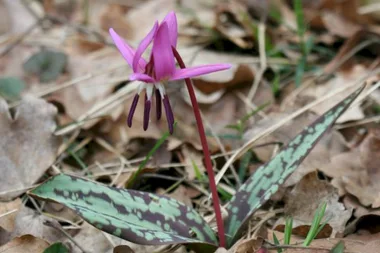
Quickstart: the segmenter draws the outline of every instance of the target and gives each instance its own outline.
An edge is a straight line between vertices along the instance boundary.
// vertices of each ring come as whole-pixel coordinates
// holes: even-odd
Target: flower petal
[[[177,18],[174,11],[170,11],[166,16],[163,21],[167,23],[169,31],[169,35],[171,44],[173,47],[176,47],[177,43],[178,33],[178,29]]]
[[[133,71],[136,73],[140,73],[144,71],[145,69],[145,65],[141,65],[140,62],[141,57],[144,52],[150,44],[152,41],[157,31],[158,27],[158,22],[156,21],[153,27],[149,33],[147,35],[140,43],[138,47],[134,56],[133,63]]]
[[[134,73],[129,76],[129,80],[133,81],[137,80],[148,83],[153,83],[156,81],[153,78],[148,75],[139,73]]]
[[[111,28],[110,27],[109,32],[115,44],[119,51],[130,66],[132,67],[133,63],[133,58],[135,54],[135,53],[134,49],[127,44],[114,30],[115,29]],[[144,60],[143,64],[146,64]]]
[[[170,79],[171,80],[176,80],[194,77],[219,71],[224,70],[231,68],[231,64],[208,64],[210,65],[206,65],[193,67],[182,69],[177,69],[173,75]]]
[[[158,30],[155,38],[153,44],[153,50],[152,48],[154,61],[155,79],[158,81],[171,78],[175,71],[175,63],[169,36],[169,29],[167,23],[163,22],[160,26]]]

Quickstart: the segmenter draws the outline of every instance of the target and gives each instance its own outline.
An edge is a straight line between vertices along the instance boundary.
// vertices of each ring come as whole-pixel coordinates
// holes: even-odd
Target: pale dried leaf
[[[9,232],[13,231],[15,227],[15,220],[17,213],[20,208],[22,203],[20,198],[18,198],[13,201],[9,202],[0,202],[0,226]]]
[[[8,110],[8,106],[4,100],[0,100],[0,131],[1,137],[0,141],[1,145],[0,150],[0,174],[3,175],[0,179],[0,192],[4,193],[0,195],[0,199],[7,199],[17,196],[20,192],[13,192],[5,193],[8,191],[29,187],[35,183],[43,174],[50,165],[54,162],[60,142],[59,138],[53,135],[56,125],[54,118],[57,112],[55,107],[41,99],[28,96],[22,100],[21,105],[17,107],[13,118]]]
[[[57,221],[39,214],[33,210],[27,207],[22,207],[17,214],[15,224],[15,228],[11,235],[12,238],[26,234],[29,234],[39,238],[41,238],[50,243],[53,243],[59,240],[62,240],[65,236],[59,231],[57,229],[47,225],[46,222],[51,223],[60,228],[60,224]]]
[[[358,148],[352,150],[352,151],[343,153],[332,158],[332,161],[328,165],[321,167],[321,170],[329,176],[333,177],[332,184],[336,186],[340,191],[340,196],[347,192],[357,197],[362,204],[374,208],[380,207],[380,174],[379,145],[380,135],[378,129],[372,129],[368,135],[363,141]]]

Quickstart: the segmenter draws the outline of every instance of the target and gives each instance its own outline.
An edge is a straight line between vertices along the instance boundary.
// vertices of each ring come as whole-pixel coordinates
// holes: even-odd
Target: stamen
[[[127,119],[127,124],[130,128],[132,126],[132,122],[133,116],[137,106],[139,98],[139,94],[136,94],[131,105]]]
[[[144,110],[143,127],[143,128],[145,132],[148,128],[150,115],[151,104],[151,100],[149,100],[147,99],[147,95],[145,95],[145,103]]]
[[[170,134],[172,134],[174,130],[173,128],[174,122],[174,117],[170,103],[170,102],[167,95],[165,95],[163,99],[163,102],[166,114],[168,125],[169,130]]]
[[[155,90],[156,98],[156,114],[157,120],[160,120],[162,115],[161,98],[162,100],[159,90]]]

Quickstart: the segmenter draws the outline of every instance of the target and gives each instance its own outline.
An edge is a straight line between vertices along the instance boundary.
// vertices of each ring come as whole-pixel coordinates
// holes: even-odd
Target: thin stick
[[[44,220],[44,225],[51,227],[61,232],[75,245],[83,252],[85,253],[87,252],[73,237],[66,231],[59,226],[50,221],[46,220],[45,222]]]
[[[255,76],[254,83],[251,88],[249,92],[247,97],[248,101],[252,101],[257,91],[258,87],[267,67],[267,62],[265,48],[265,23],[261,22],[260,22],[258,26],[259,51],[260,61],[260,69],[257,75]]]
[[[213,205],[216,217],[217,226],[219,241],[219,246],[224,248],[226,244],[225,245],[225,240],[224,225],[221,210],[219,203],[219,200],[212,163],[209,151],[208,145],[199,107],[197,101],[192,83],[190,79],[186,78],[185,80],[188,91],[192,105],[193,110],[196,121],[204,155],[206,168],[208,175],[210,186],[211,194],[212,192]],[[176,59],[181,69],[186,68],[186,67],[181,57],[177,51],[173,46],[172,48],[173,52]]]

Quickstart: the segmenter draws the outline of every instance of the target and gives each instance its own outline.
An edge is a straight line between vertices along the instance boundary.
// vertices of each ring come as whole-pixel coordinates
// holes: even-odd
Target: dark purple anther
[[[161,95],[158,89],[155,90],[156,96],[156,112],[157,120],[160,120],[162,115],[161,98],[162,100]]]
[[[131,106],[130,109],[128,116],[127,121],[128,126],[130,127],[132,126],[132,122],[133,116],[137,106],[139,98],[139,94],[136,94],[134,98]]]
[[[170,102],[167,95],[165,95],[163,101],[164,106],[166,114],[168,125],[169,131],[171,135],[173,132],[174,117],[170,103]]]
[[[144,110],[143,127],[143,128],[145,132],[148,128],[150,115],[151,104],[151,100],[147,100],[146,98],[145,103]]]

